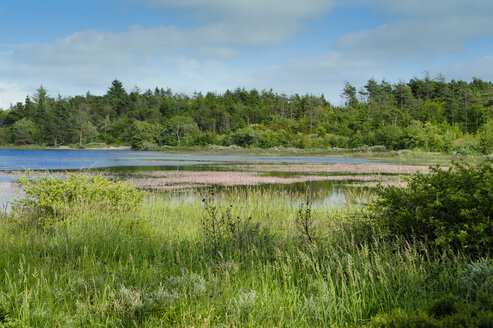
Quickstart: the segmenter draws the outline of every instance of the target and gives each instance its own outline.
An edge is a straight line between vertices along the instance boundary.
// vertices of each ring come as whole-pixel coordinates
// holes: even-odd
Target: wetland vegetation
[[[24,193],[0,215],[0,327],[419,327],[493,327],[493,222],[493,169],[488,154],[493,153],[493,84],[476,78],[469,82],[425,77],[395,84],[370,79],[359,92],[348,82],[342,93],[345,103],[336,107],[322,96],[277,94],[268,90],[238,90],[187,96],[164,89],[127,92],[116,79],[105,94],[51,98],[43,87],[26,100],[0,112],[0,146],[10,149],[0,150],[0,201],[14,184],[4,179],[24,176],[27,168],[38,169],[19,181]],[[36,148],[105,148],[109,146],[126,150],[45,150]],[[468,162],[450,163],[463,155]],[[140,150],[161,150],[144,152],[129,151],[128,146]],[[428,168],[429,163],[440,163],[440,167]]]
[[[177,197],[176,191],[144,192],[137,190],[131,182],[76,174],[63,178],[57,176],[20,179],[26,195],[0,218],[0,326],[13,327],[207,327],[228,326],[275,327],[492,327],[493,321],[492,207],[493,199],[492,163],[487,160],[480,164],[453,164],[451,169],[436,169],[412,175],[406,185],[343,189],[344,197],[333,203],[321,202],[330,192],[326,187],[308,188],[306,182],[299,184],[299,189],[282,188],[276,185],[189,188],[185,197]],[[283,173],[278,164],[243,163],[241,172],[259,172],[259,166]],[[330,165],[310,164],[303,169],[309,174],[330,174]],[[148,171],[150,175],[162,176],[162,172]],[[284,169],[301,164],[286,164]]]

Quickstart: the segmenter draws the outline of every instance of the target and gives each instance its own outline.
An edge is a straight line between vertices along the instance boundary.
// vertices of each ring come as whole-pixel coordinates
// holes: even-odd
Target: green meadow
[[[0,218],[0,327],[493,327],[493,262],[490,257],[491,225],[471,219],[470,225],[484,229],[475,235],[469,232],[473,239],[484,238],[485,243],[454,244],[440,241],[433,233],[418,235],[399,230],[389,225],[385,216],[402,187],[384,191],[370,188],[355,189],[347,194],[344,203],[331,206],[314,206],[313,199],[323,196],[321,190],[309,195],[250,188],[226,188],[216,191],[191,192],[188,197],[177,198],[173,193],[143,193],[124,183],[99,177],[87,178],[75,175],[69,179],[52,178],[22,181],[28,195]],[[483,213],[491,213],[486,202],[493,193],[484,177],[477,175],[486,185],[478,185],[479,203],[464,205],[470,212],[483,206]],[[491,174],[491,165],[480,171],[469,166],[463,173]],[[448,194],[459,198],[461,190],[448,189]],[[395,219],[406,220],[403,207]],[[442,176],[443,180],[454,180],[449,176]]]

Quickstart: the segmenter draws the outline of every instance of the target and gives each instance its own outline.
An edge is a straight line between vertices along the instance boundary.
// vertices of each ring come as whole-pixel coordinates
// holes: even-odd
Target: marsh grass
[[[459,254],[452,255],[433,251],[421,244],[399,240],[387,241],[365,223],[365,208],[357,200],[360,195],[353,193],[345,207],[314,207],[309,213],[317,223],[317,236],[309,245],[296,237],[296,219],[299,202],[285,200],[294,196],[280,192],[274,193],[264,190],[232,189],[215,195],[218,212],[229,210],[231,217],[251,218],[251,224],[257,224],[263,232],[251,235],[240,244],[226,238],[216,249],[207,239],[201,224],[206,212],[201,196],[191,197],[183,201],[171,200],[171,194],[151,194],[137,210],[130,212],[106,212],[86,204],[78,204],[63,221],[57,221],[48,229],[17,228],[9,213],[0,219],[0,326],[15,327],[223,327],[245,326],[256,327],[321,327],[359,325],[368,322],[374,315],[397,308],[412,312],[426,309],[434,299],[450,293],[460,295],[461,291],[457,281],[469,261]]]

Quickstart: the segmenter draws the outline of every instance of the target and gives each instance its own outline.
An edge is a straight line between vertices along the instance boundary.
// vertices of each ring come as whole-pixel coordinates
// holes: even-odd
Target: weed
[[[301,239],[310,244],[313,244],[315,241],[315,237],[316,233],[315,228],[315,221],[313,216],[312,207],[312,200],[308,200],[305,202],[301,203],[296,213],[295,224],[296,229]]]

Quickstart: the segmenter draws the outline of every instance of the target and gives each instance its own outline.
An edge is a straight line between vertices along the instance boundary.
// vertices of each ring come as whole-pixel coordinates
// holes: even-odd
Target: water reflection
[[[242,164],[256,162],[265,163],[269,162],[286,163],[368,163],[377,161],[360,159],[321,157],[280,157],[258,156],[222,156],[212,155],[208,156],[159,152],[143,152],[112,150],[7,150],[0,150],[0,170],[12,170],[35,169],[49,170],[53,172],[68,172],[82,169],[88,172],[100,172],[105,176],[125,178],[151,177],[153,172],[160,171],[189,171],[193,172],[210,171],[243,171]],[[325,207],[338,206],[348,201],[348,194],[357,189],[361,190],[356,181],[308,181],[288,184],[276,184],[268,183],[252,186],[237,186],[189,187],[188,191],[173,191],[172,201],[190,201],[197,195],[211,189],[226,192],[231,189],[242,190],[246,192],[266,192],[281,196],[274,201],[297,205],[311,198],[314,206],[321,206]],[[13,199],[21,193],[20,186],[12,179],[19,177],[14,175],[0,175],[0,204],[4,204],[8,200]],[[264,172],[260,169],[260,175],[287,178],[297,175],[317,175],[322,173],[312,172],[308,173],[269,171]]]
[[[12,200],[21,195],[22,195],[22,191],[19,185],[15,180],[19,176],[0,176],[0,205],[2,208],[6,207],[9,200]]]
[[[369,196],[373,188],[354,181],[310,181],[308,182],[289,184],[266,184],[243,186],[219,186],[221,185],[196,187],[192,188],[158,192],[172,202],[177,203],[191,203],[199,201],[207,195],[214,194],[214,198],[220,202],[224,201],[227,202],[228,195],[242,195],[246,201],[251,195],[260,194],[271,194],[270,202],[276,205],[287,206],[293,208],[297,208],[303,203],[311,200],[312,208],[333,208],[346,205],[350,202],[354,204],[365,204],[369,201]]]

